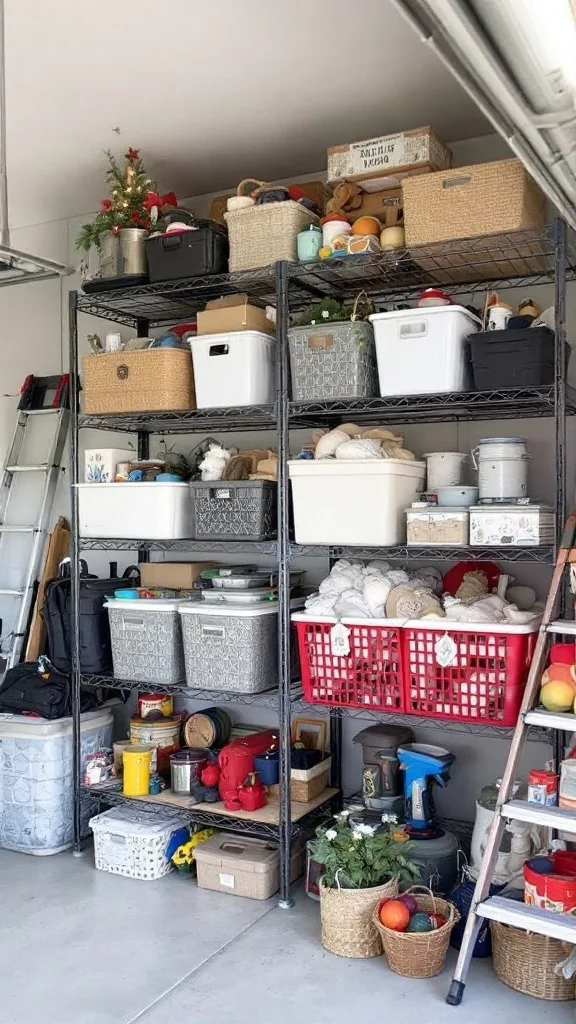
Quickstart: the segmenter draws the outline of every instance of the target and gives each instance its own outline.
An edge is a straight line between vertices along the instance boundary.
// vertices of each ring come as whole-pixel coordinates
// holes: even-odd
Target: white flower
[[[346,822],[350,814],[349,810],[345,809],[335,815],[334,816],[337,821],[342,823]]]
[[[352,829],[352,839],[357,842],[363,839],[363,832],[359,831],[359,827]]]
[[[310,322],[311,325],[315,325],[316,324],[316,320],[314,319],[313,318]]]
[[[334,829],[328,829],[325,834],[325,838],[329,841],[336,839],[338,834],[336,830]]]
[[[381,815],[381,820],[383,823],[398,824],[398,816],[394,814],[385,814],[387,813]]]
[[[355,831],[359,832],[363,836],[374,836],[377,827],[361,823],[356,826]]]
[[[322,312],[322,316],[324,319],[328,319],[330,315],[328,310],[323,310]]]

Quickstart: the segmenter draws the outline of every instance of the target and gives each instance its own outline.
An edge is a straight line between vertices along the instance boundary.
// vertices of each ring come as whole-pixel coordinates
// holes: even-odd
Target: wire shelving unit
[[[71,395],[70,453],[72,506],[72,623],[75,849],[81,848],[80,800],[86,794],[112,806],[127,801],[117,786],[81,787],[80,688],[87,683],[123,691],[155,689],[150,684],[81,674],[79,663],[79,560],[83,551],[137,551],[142,562],[153,552],[172,551],[261,554],[275,559],[279,576],[279,677],[273,690],[245,696],[176,685],[175,692],[199,700],[257,705],[277,710],[281,746],[278,821],[271,822],[244,815],[228,816],[203,804],[189,807],[191,821],[277,839],[280,845],[280,906],[290,906],[290,846],[295,836],[303,834],[338,803],[341,774],[343,717],[396,721],[420,727],[504,737],[511,731],[480,723],[443,721],[360,708],[319,708],[329,712],[333,787],[307,812],[290,802],[290,733],[292,713],[305,707],[300,688],[291,683],[289,573],[292,560],[315,555],[331,561],[342,556],[395,559],[401,561],[470,558],[553,564],[556,547],[508,548],[351,548],[344,546],[301,546],[290,535],[287,463],[290,428],[337,424],[344,418],[362,422],[423,423],[528,418],[554,419],[557,531],[561,531],[565,510],[565,417],[576,414],[576,393],[566,386],[566,282],[576,280],[576,247],[562,220],[547,229],[457,241],[400,251],[306,264],[281,263],[251,271],[166,282],[104,292],[71,293],[69,311]],[[555,372],[553,385],[450,394],[304,402],[289,400],[288,326],[290,313],[326,296],[352,300],[360,289],[381,303],[412,300],[423,287],[439,282],[452,296],[473,295],[490,288],[526,288],[541,284],[554,284],[555,318]],[[278,454],[278,538],[260,543],[79,537],[77,490],[79,431],[86,428],[136,433],[139,458],[148,457],[150,435],[222,431],[275,431]],[[277,393],[274,405],[179,412],[152,412],[127,415],[80,415],[79,407],[78,313],[87,314],[132,327],[142,337],[151,329],[189,319],[212,299],[239,291],[277,306]],[[163,806],[157,797],[141,801],[149,808]]]

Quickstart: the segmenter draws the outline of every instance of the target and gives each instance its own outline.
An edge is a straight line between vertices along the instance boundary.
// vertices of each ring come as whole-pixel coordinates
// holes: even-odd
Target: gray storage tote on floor
[[[264,601],[261,605],[244,607],[226,606],[207,607],[202,604],[180,605],[187,685],[191,687],[245,693],[257,693],[278,685],[278,663],[277,638],[278,604]]]
[[[181,600],[165,599],[111,599],[105,603],[109,615],[114,676],[118,678],[165,685],[183,680],[185,675],[179,609],[182,605]]]
[[[264,480],[242,480],[214,482],[191,482],[190,488],[193,522],[193,539],[220,540],[224,539],[243,540],[266,540],[276,535],[276,482]]]
[[[358,321],[341,321],[310,326],[294,327],[288,331],[292,385],[292,398],[299,401],[351,397],[370,397],[378,395],[378,374],[373,330],[370,324]]]

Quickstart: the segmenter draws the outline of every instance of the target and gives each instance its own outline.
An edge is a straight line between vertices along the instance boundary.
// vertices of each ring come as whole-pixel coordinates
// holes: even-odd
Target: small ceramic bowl
[[[469,486],[460,485],[456,486],[448,486],[436,488],[439,506],[450,507],[469,507],[477,503],[479,490],[477,486]]]

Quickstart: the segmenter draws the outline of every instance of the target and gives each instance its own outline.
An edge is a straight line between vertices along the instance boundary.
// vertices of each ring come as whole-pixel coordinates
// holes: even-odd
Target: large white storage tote
[[[117,678],[164,685],[174,684],[184,680],[184,663],[180,619],[178,612],[180,601],[167,599],[112,599],[105,602],[109,617],[114,674]]]
[[[276,339],[260,331],[248,330],[195,337],[190,341],[193,361],[197,408],[272,404],[275,399],[276,375]]]
[[[425,462],[396,459],[353,460],[326,459],[322,460],[293,460],[288,463],[292,490],[296,542],[301,544],[327,545],[390,546],[405,542],[405,511],[423,490],[425,477]]]
[[[89,823],[94,835],[95,867],[100,870],[141,880],[155,880],[161,878],[173,869],[173,865],[166,855],[168,844],[173,833],[186,827],[188,823],[184,816],[171,808],[150,811],[137,807],[125,806],[111,809],[91,819]]]
[[[48,721],[20,715],[2,715],[0,719],[0,847],[19,852],[40,855],[56,854],[70,847],[73,841],[73,764],[72,721],[70,717]],[[81,756],[83,765],[87,756],[112,745],[112,711],[107,709],[84,713],[81,717]],[[88,821],[96,806],[92,799],[82,800],[81,814],[83,835],[88,832]]]
[[[128,482],[105,484],[78,484],[79,508],[79,531],[81,537],[165,540],[188,538],[192,536],[192,509],[188,483],[154,482]]]
[[[380,396],[453,392],[465,390],[467,386],[467,365],[466,338],[481,327],[481,320],[461,305],[439,305],[372,314],[369,318],[374,326]]]

